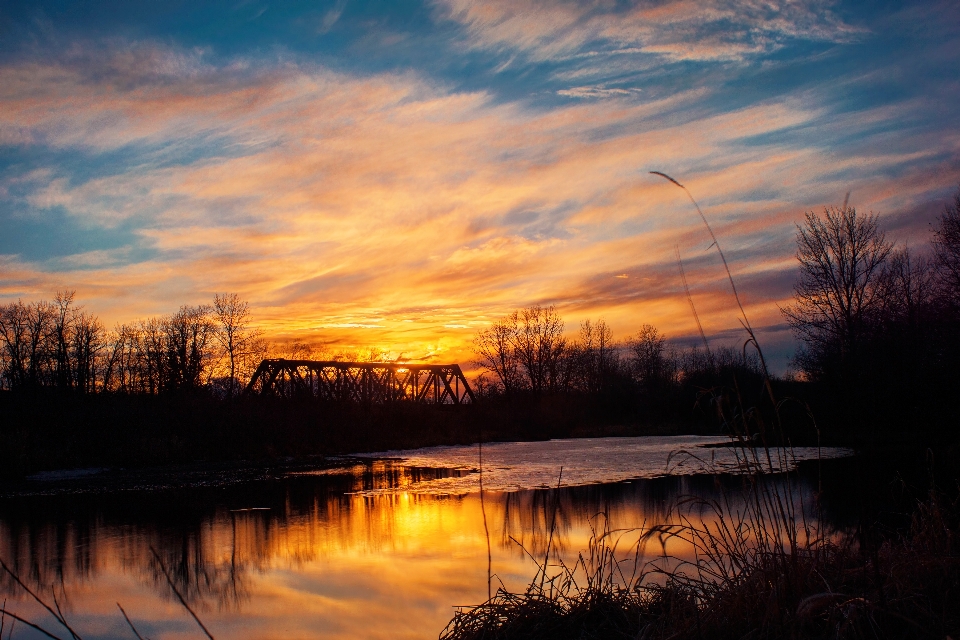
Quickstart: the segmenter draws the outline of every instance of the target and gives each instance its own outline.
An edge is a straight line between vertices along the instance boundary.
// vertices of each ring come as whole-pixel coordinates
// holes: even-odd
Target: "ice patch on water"
[[[673,475],[690,475],[706,473],[741,473],[744,451],[738,448],[721,446],[707,447],[728,443],[729,439],[722,436],[650,436],[636,437],[568,439],[534,442],[489,443],[482,446],[484,491],[505,492],[558,486],[577,486]],[[435,447],[364,454],[360,457],[394,460],[410,467],[460,469],[474,472],[462,476],[426,480],[402,487],[382,488],[358,492],[359,496],[404,493],[460,495],[479,491],[479,445]],[[772,472],[790,471],[798,461],[853,456],[853,450],[837,448],[797,447],[789,450],[771,449]],[[770,471],[765,450],[759,449],[758,453],[765,469]]]

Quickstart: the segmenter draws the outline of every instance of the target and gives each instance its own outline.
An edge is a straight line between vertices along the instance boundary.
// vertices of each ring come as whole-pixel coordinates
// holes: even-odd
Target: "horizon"
[[[675,251],[679,250],[706,335],[718,344],[734,344],[743,333],[724,269],[695,210],[682,192],[649,171],[664,171],[690,189],[719,237],[751,321],[777,374],[783,372],[796,344],[777,308],[790,300],[796,271],[794,236],[805,212],[843,203],[878,214],[889,239],[923,252],[931,226],[960,183],[960,116],[957,112],[960,8],[954,3],[910,3],[867,10],[853,2],[802,2],[780,10],[749,5],[662,3],[468,2],[325,2],[319,8],[252,1],[147,7],[106,3],[84,9],[62,2],[11,4],[0,10],[0,225],[0,303],[49,299],[59,290],[76,290],[77,302],[111,326],[208,302],[219,292],[235,292],[250,303],[254,321],[273,341],[303,341],[335,351],[379,348],[409,360],[470,363],[476,331],[519,307],[555,305],[572,336],[582,320],[604,318],[620,340],[651,323],[676,343],[699,340],[678,273]]]

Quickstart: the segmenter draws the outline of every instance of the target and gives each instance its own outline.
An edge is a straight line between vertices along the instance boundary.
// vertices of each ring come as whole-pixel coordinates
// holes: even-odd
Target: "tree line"
[[[954,436],[955,391],[960,375],[960,191],[938,216],[928,243],[917,249],[901,246],[886,236],[879,215],[859,213],[853,206],[827,207],[820,213],[806,212],[796,232],[798,270],[791,302],[779,309],[799,342],[789,377],[771,381],[798,397],[826,423],[832,422],[851,433],[894,431]],[[693,406],[708,396],[717,403],[717,390],[734,384],[742,395],[745,380],[761,380],[766,375],[758,353],[740,349],[672,346],[655,326],[645,324],[636,335],[617,342],[605,321],[583,321],[576,337],[567,337],[564,322],[554,307],[533,306],[510,313],[476,334],[474,341],[475,364],[485,372],[478,381],[478,392],[487,396],[545,395],[603,395],[642,412],[667,405]]]
[[[854,207],[826,208],[821,216],[806,213],[804,224],[797,229],[799,273],[794,290],[794,302],[781,310],[802,345],[794,361],[808,379],[816,380],[851,372],[869,353],[877,340],[893,337],[907,339],[920,335],[937,323],[956,321],[960,315],[960,196],[960,192],[939,217],[926,250],[914,251],[907,247],[899,247],[887,237],[880,224],[879,215],[859,214]]]
[[[792,301],[780,309],[800,344],[793,362],[796,380],[773,380],[815,408],[819,419],[850,425],[891,425],[902,430],[951,432],[960,359],[960,191],[935,221],[928,244],[917,248],[902,247],[886,236],[878,215],[861,213],[847,205],[806,213],[796,233],[798,269]],[[384,351],[331,354],[300,342],[284,345],[270,344],[252,323],[249,305],[236,294],[217,294],[211,304],[182,307],[172,315],[119,324],[110,330],[75,301],[73,292],[60,292],[52,301],[0,304],[0,390],[60,389],[79,394],[113,393],[154,395],[202,388],[220,397],[237,396],[263,357],[382,361]],[[475,382],[481,397],[560,396],[602,399],[596,406],[622,406],[615,419],[644,420],[655,414],[667,421],[718,400],[711,390],[732,385],[741,393],[765,376],[760,358],[749,350],[710,346],[680,347],[649,323],[625,340],[615,340],[612,329],[603,319],[583,321],[572,336],[555,307],[532,306],[511,313],[474,335],[475,364],[484,372]]]
[[[891,426],[904,431],[935,432],[954,438],[955,388],[960,379],[960,234],[960,190],[935,220],[928,242],[916,249],[898,244],[887,236],[877,215],[860,213],[853,207],[828,207],[819,215],[809,212],[796,232],[799,269],[792,302],[781,310],[801,345],[793,362],[804,379],[811,383],[823,405],[849,423],[870,423],[876,427]]]
[[[0,390],[60,389],[81,394],[113,393],[154,395],[182,391],[204,389],[219,397],[233,397],[240,393],[263,358],[314,359],[349,361],[383,361],[389,354],[381,348],[333,351],[300,341],[278,343],[269,341],[254,324],[249,303],[235,293],[215,294],[212,304],[184,305],[171,315],[147,318],[119,324],[110,330],[94,315],[76,302],[75,291],[57,292],[53,301],[15,302],[0,306]]]
[[[475,382],[480,396],[500,396],[560,394],[623,396],[633,394],[663,399],[670,389],[694,385],[707,386],[707,380],[722,378],[726,373],[736,372],[753,377],[761,376],[761,364],[757,354],[727,347],[702,348],[698,346],[685,348],[669,344],[665,335],[653,325],[646,324],[635,334],[624,340],[614,340],[612,328],[604,319],[582,321],[575,337],[570,338],[564,333],[565,323],[554,306],[532,306],[514,312],[496,321],[488,328],[479,331],[474,338],[475,365],[484,371]]]
[[[53,301],[16,302],[0,306],[0,389],[21,391],[52,388],[86,394],[113,392],[136,394],[156,394],[207,387],[224,396],[236,395],[269,349],[269,345],[251,324],[249,305],[236,294],[217,294],[210,305],[184,306],[169,316],[142,319],[107,330],[98,318],[76,303],[74,292],[58,292]]]

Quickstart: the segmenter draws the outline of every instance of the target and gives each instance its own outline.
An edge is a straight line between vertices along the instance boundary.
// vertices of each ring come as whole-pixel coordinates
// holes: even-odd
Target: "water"
[[[754,461],[752,452],[745,454],[741,449],[726,446],[730,440],[725,437],[676,436],[672,437],[638,437],[565,439],[539,442],[492,443],[483,447],[484,489],[498,492],[530,489],[612,483],[635,479],[736,472],[743,466],[745,460]],[[393,460],[420,468],[446,468],[464,471],[477,471],[481,452],[477,445],[430,448],[369,454],[364,457]],[[457,474],[419,482],[409,486],[380,487],[364,491],[366,495],[405,492],[459,495],[479,491],[478,474]],[[787,451],[775,449],[769,460],[764,452],[759,459],[765,470],[783,471],[793,468],[794,462],[852,455],[850,450],[835,448],[823,451],[813,447],[799,447]]]
[[[569,440],[533,443],[505,443],[483,446],[485,499],[480,507],[477,447],[443,447],[346,459],[335,469],[297,468],[268,471],[193,471],[164,476],[141,474],[110,480],[95,472],[40,478],[0,500],[0,556],[52,604],[54,594],[72,625],[85,638],[133,638],[116,605],[121,604],[142,635],[155,639],[203,637],[200,630],[174,594],[171,582],[217,638],[435,638],[452,616],[455,606],[480,603],[487,595],[487,539],[482,521],[485,509],[490,536],[493,585],[522,590],[535,573],[547,547],[568,559],[587,546],[593,527],[635,528],[667,520],[670,507],[680,495],[735,495],[740,482],[735,476],[711,474],[731,470],[736,461],[732,449],[704,447],[722,438],[658,437]],[[0,584],[8,609],[55,631],[56,624],[5,577]],[[801,472],[791,484],[799,509],[813,513],[813,485]],[[14,638],[43,637],[18,624]],[[816,449],[794,451],[798,460],[816,458]],[[848,456],[845,450],[822,450],[821,457]]]

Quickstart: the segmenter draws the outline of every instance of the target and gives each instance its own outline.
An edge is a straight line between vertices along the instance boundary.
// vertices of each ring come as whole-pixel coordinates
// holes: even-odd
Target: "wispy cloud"
[[[328,32],[340,18],[346,6],[346,0],[337,0],[335,5],[324,13],[319,31],[322,34]]]
[[[733,108],[718,108],[703,87],[651,97],[614,84],[581,84],[564,95],[605,100],[570,100],[548,109],[500,99],[487,90],[465,91],[410,71],[349,72],[291,59],[209,61],[205,50],[118,41],[103,45],[77,44],[63,60],[32,59],[0,65],[0,141],[10,149],[44,151],[33,165],[8,168],[0,184],[0,207],[42,221],[51,211],[96,230],[123,228],[133,239],[125,246],[86,248],[40,262],[14,252],[0,257],[0,298],[49,296],[57,288],[71,287],[109,322],[170,311],[181,303],[207,301],[216,291],[237,291],[254,303],[260,322],[273,333],[356,347],[373,344],[424,357],[469,360],[469,339],[479,326],[521,305],[556,303],[572,324],[604,314],[622,336],[651,321],[677,335],[694,330],[676,276],[674,247],[681,249],[702,319],[710,332],[737,326],[725,282],[696,215],[676,188],[648,176],[659,169],[681,177],[702,202],[728,252],[754,323],[777,324],[776,304],[789,294],[794,226],[804,210],[839,200],[852,189],[855,203],[881,212],[912,211],[942,196],[960,157],[960,133],[917,127],[894,135],[882,125],[909,117],[917,105],[907,100],[842,111],[830,107],[830,85],[782,100],[764,100]],[[523,48],[532,55],[574,55],[602,40],[613,47],[655,48],[725,21],[757,25],[767,48],[788,37],[843,39],[854,33],[822,6],[804,5],[781,11],[761,5],[709,5],[693,19],[688,5],[632,6],[616,15],[598,5],[561,4],[540,27],[540,5],[493,3],[480,6],[449,4],[447,15],[466,24],[478,46]],[[736,58],[762,37],[741,38],[715,56]],[[636,22],[654,35],[627,36]],[[833,144],[843,134],[849,146]]]
[[[567,89],[558,90],[557,93],[564,96],[578,98],[596,98],[619,97],[630,96],[638,93],[642,90],[638,88],[624,88],[610,87],[603,84],[593,86],[580,86]]]
[[[564,0],[495,0],[478,3],[467,0],[437,0],[438,11],[443,18],[463,24],[467,29],[471,46],[484,49],[524,51],[537,61],[580,55],[616,55],[626,53],[650,53],[673,60],[741,60],[748,56],[773,52],[791,40],[845,42],[856,38],[861,30],[844,22],[832,9],[832,3],[821,0],[784,3],[675,0],[661,3],[636,2],[614,3],[601,1],[579,2]]]

